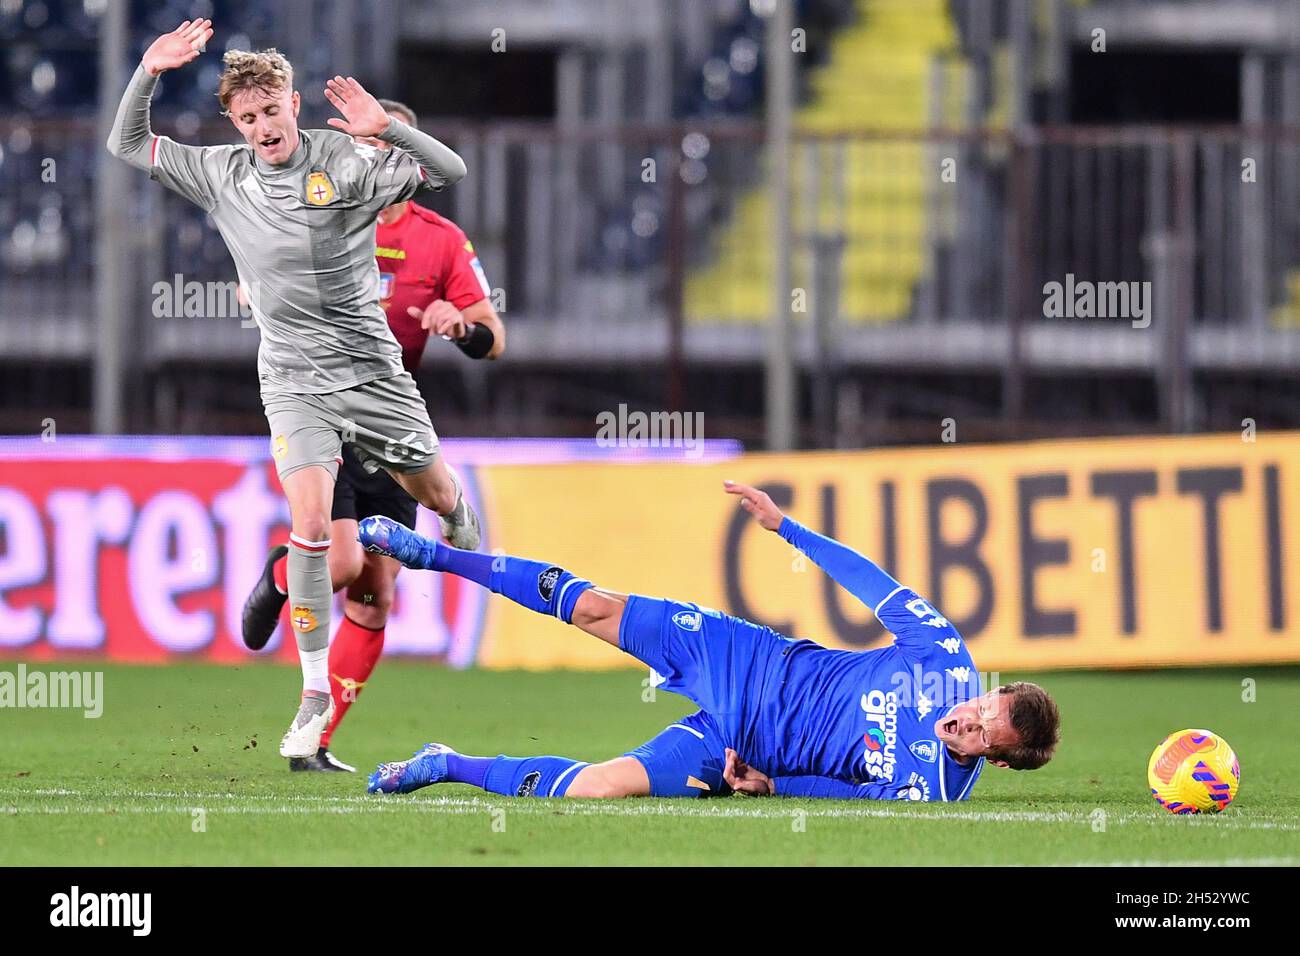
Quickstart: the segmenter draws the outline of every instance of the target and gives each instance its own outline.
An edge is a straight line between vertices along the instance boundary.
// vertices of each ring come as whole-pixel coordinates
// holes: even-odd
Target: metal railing
[[[797,337],[798,361],[815,370],[828,355],[845,367],[916,366],[1002,370],[1008,414],[1016,413],[1024,375],[1051,368],[1140,370],[1171,385],[1165,417],[1170,428],[1186,421],[1186,380],[1196,368],[1280,369],[1300,362],[1300,130],[1233,128],[1073,128],[909,135],[866,130],[830,136],[796,133],[791,157],[792,311],[817,332]],[[773,263],[761,127],[747,123],[604,127],[519,124],[427,124],[464,154],[472,175],[431,202],[471,236],[512,332],[512,361],[539,364],[573,360],[600,366],[663,361],[670,387],[691,366],[761,363]],[[90,122],[2,121],[0,137],[0,354],[9,367],[61,362],[93,366],[96,355],[94,180],[109,158]],[[124,349],[135,372],[178,362],[251,369],[258,333],[239,316],[155,315],[159,287],[233,281],[233,264],[203,213],[133,172],[117,242],[131,251]],[[1150,313],[1090,317],[1053,309],[1046,288],[1081,283],[1139,283],[1126,308]],[[186,141],[228,142],[230,129],[214,125]]]

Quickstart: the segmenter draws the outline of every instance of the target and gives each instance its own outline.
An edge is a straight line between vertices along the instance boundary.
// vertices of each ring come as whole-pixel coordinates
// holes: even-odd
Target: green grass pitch
[[[196,664],[167,667],[104,666],[104,712],[97,720],[69,710],[0,709],[0,865],[518,864],[817,865],[1247,863],[1300,864],[1300,790],[1292,776],[1300,764],[1300,668],[1243,667],[1224,670],[1001,675],[1037,679],[1055,694],[1063,712],[1064,740],[1054,763],[1032,774],[987,768],[970,801],[955,805],[741,798],[596,801],[511,800],[460,786],[438,786],[407,797],[368,796],[363,775],[290,774],[275,750],[297,696],[298,671],[278,666],[225,667]],[[583,673],[457,672],[390,659],[382,663],[333,742],[336,754],[366,772],[383,759],[400,759],[431,738],[473,753],[555,753],[594,761],[623,753],[693,708],[670,693],[644,702],[643,672]],[[1226,737],[1242,760],[1242,787],[1234,804],[1218,816],[1173,817],[1158,808],[1147,793],[1144,766],[1162,735],[1186,727],[1206,727]],[[1243,679],[1254,680],[1255,701],[1243,702]],[[98,668],[64,663],[38,669]]]

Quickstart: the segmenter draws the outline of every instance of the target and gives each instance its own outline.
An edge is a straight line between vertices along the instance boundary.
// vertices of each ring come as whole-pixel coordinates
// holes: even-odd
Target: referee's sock
[[[382,652],[385,638],[385,627],[369,628],[357,623],[345,614],[336,634],[330,644],[328,657],[330,688],[334,701],[334,714],[323,735],[319,744],[327,749],[334,732],[372,674]]]

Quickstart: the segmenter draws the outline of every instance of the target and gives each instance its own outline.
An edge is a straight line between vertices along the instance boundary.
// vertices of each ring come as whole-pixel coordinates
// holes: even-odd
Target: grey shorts
[[[324,394],[274,394],[262,396],[270,430],[272,454],[280,480],[308,465],[323,465],[336,480],[344,441],[354,443],[361,461],[372,460],[390,470],[405,473],[418,472],[429,466],[437,455],[439,442],[431,424],[427,408],[410,374],[404,371],[395,376],[374,380],[351,388]]]

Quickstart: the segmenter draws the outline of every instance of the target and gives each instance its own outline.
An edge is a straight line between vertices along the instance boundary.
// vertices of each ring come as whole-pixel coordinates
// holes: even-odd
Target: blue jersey
[[[959,764],[935,736],[934,724],[955,706],[982,694],[981,680],[964,641],[953,625],[915,591],[902,586],[862,555],[787,518],[779,533],[815,561],[841,585],[867,604],[896,639],[889,647],[860,652],[827,649],[811,641],[791,641],[782,666],[770,670],[754,699],[757,711],[746,733],[747,761],[773,778],[780,795],[951,801],[966,799],[983,766],[983,758]]]

